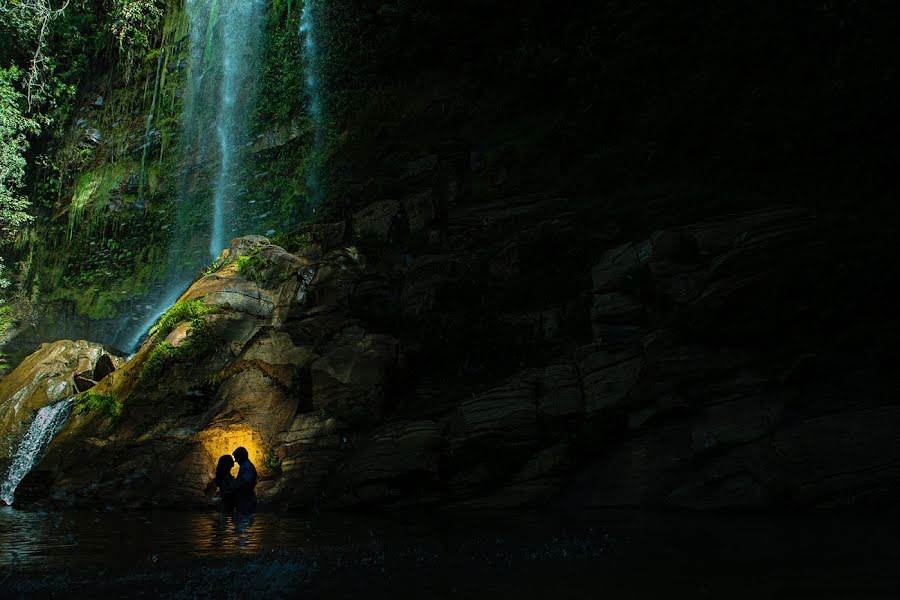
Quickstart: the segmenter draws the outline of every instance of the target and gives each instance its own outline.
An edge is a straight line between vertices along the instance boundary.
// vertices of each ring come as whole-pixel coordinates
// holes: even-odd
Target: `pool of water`
[[[205,513],[131,513],[25,512],[3,507],[0,511],[0,592],[76,594],[75,581],[109,594],[162,597],[203,596],[241,597],[247,595],[290,597],[299,593],[348,598],[408,595],[537,598],[880,598],[900,598],[898,527],[892,519],[852,517],[710,517],[608,513],[574,519],[561,515],[518,514],[448,518],[402,515],[388,519],[353,515],[310,516],[259,514],[251,520],[236,520]]]

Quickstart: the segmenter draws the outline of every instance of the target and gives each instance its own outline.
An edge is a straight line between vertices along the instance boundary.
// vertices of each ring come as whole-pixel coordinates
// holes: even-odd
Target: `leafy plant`
[[[271,473],[280,473],[282,468],[282,461],[272,448],[267,448],[264,454],[262,465],[263,469]]]
[[[160,319],[155,329],[152,333],[156,335],[158,339],[164,339],[179,324],[190,320],[192,328],[201,328],[205,326],[205,322],[201,317],[218,312],[219,308],[207,306],[202,298],[197,298],[189,300],[178,302],[169,309]]]
[[[23,95],[15,89],[14,85],[21,76],[20,70],[14,66],[7,69],[0,69],[0,248],[10,243],[21,227],[33,219],[27,211],[31,203],[20,192],[24,184],[26,156],[29,146],[26,136],[30,134],[35,135],[39,132],[38,122],[26,115]],[[0,288],[6,288],[10,283],[2,275],[3,263],[0,261]]]
[[[236,263],[240,274],[258,284],[264,280],[265,274],[274,264],[271,259],[258,253],[255,253],[238,257]]]
[[[148,355],[139,378],[139,386],[148,387],[158,384],[165,370],[175,363],[192,360],[208,354],[218,346],[219,340],[210,329],[205,319],[206,316],[218,312],[219,308],[205,305],[201,298],[176,303],[160,320],[153,333],[158,341]],[[178,347],[164,340],[179,323],[190,322],[186,338]]]
[[[123,404],[114,394],[108,393],[101,393],[89,390],[77,396],[75,403],[77,414],[83,415],[92,414],[96,414],[109,420],[109,430],[114,429],[118,424],[121,418],[123,411]]]
[[[286,232],[278,234],[271,239],[272,243],[289,251],[296,250],[311,245],[313,241],[312,235],[307,231],[296,231],[294,232]]]
[[[157,384],[160,380],[165,368],[179,356],[181,352],[178,348],[167,342],[162,341],[151,350],[145,363],[139,379],[139,384],[143,387],[148,387]]]

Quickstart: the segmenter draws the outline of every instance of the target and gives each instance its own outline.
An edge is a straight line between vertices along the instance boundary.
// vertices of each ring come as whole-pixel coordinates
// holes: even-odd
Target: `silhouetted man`
[[[255,493],[255,487],[257,483],[257,469],[249,459],[248,451],[244,447],[239,447],[233,453],[234,458],[239,466],[238,474],[236,478],[234,491],[232,495],[235,509],[238,513],[247,515],[255,512],[257,501]]]

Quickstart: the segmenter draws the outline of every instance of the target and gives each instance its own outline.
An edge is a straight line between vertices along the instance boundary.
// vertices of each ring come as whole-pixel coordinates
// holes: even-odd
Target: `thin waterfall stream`
[[[182,167],[177,202],[176,230],[170,243],[165,284],[147,299],[146,308],[122,323],[114,345],[127,353],[134,353],[157,320],[175,303],[199,271],[216,258],[234,237],[240,236],[241,198],[246,188],[243,169],[247,151],[252,141],[250,122],[256,100],[257,78],[260,70],[266,2],[262,0],[187,0],[185,4],[190,42],[184,103],[181,116],[180,150]]]
[[[11,506],[14,501],[16,489],[23,479],[29,473],[53,438],[62,428],[71,413],[74,402],[73,397],[39,409],[26,434],[19,445],[5,479],[0,487],[0,499],[6,504]]]
[[[306,0],[303,5],[299,34],[303,36],[303,51],[306,68],[305,86],[306,90],[308,110],[314,126],[313,143],[313,149],[314,155],[318,155],[322,149],[324,131],[323,129],[322,85],[319,61],[316,26],[317,22],[316,7],[314,0]],[[314,210],[322,202],[322,189],[320,177],[320,156],[316,156],[306,174],[306,185],[313,202]]]
[[[245,148],[250,141],[249,117],[255,102],[255,81],[259,66],[262,28],[265,4],[257,0],[193,0],[188,3],[193,15],[209,13],[203,47],[195,43],[192,47],[192,67],[202,64],[204,69],[213,68],[216,90],[209,90],[204,84],[204,77],[195,79],[194,93],[198,94],[193,103],[195,110],[201,98],[212,97],[212,122],[201,129],[213,128],[216,133],[212,136],[198,130],[202,140],[215,139],[218,146],[218,157],[213,170],[217,172],[214,185],[209,250],[210,256],[215,260],[233,235],[238,210],[239,174]]]

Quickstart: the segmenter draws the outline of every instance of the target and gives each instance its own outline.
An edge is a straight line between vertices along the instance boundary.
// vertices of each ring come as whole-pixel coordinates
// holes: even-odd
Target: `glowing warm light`
[[[263,461],[265,444],[261,436],[252,429],[244,425],[229,425],[220,427],[216,427],[200,432],[201,443],[209,458],[210,473],[214,474],[216,463],[221,455],[231,455],[235,449],[242,446],[247,449],[251,461],[259,468]]]

